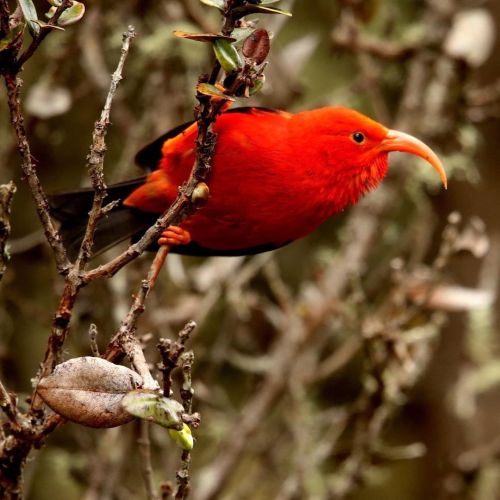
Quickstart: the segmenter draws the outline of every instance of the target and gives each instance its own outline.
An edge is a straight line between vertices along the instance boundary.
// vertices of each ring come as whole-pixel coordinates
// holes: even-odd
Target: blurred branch
[[[139,449],[139,453],[141,458],[141,469],[146,487],[147,499],[150,500],[158,500],[154,479],[151,455],[151,446],[149,434],[150,423],[142,419],[138,419],[136,423],[139,434],[137,441]]]
[[[383,59],[389,59],[404,60],[413,56],[417,50],[421,47],[421,43],[414,43],[392,42],[374,37],[362,32],[358,27],[355,16],[348,10],[350,21],[345,20],[346,10],[340,18],[344,19],[332,33],[332,38],[334,46],[342,49],[348,49],[359,54],[366,54]]]
[[[474,88],[470,88],[467,92],[466,96],[467,100],[469,106],[477,106],[481,107],[493,104],[500,101],[500,79],[493,83],[486,86]]]
[[[218,498],[242,456],[250,440],[258,430],[271,409],[287,390],[294,367],[302,366],[301,355],[307,356],[309,346],[330,314],[332,304],[342,293],[348,285],[352,274],[360,273],[365,259],[377,235],[380,217],[390,204],[391,198],[382,186],[372,197],[353,209],[347,223],[346,231],[349,236],[346,240],[350,243],[343,246],[337,257],[332,260],[322,276],[319,286],[319,294],[312,303],[305,299],[286,307],[280,328],[280,336],[271,349],[269,368],[262,381],[260,390],[251,397],[240,411],[241,416],[233,428],[226,432],[227,437],[220,445],[219,452],[212,465],[208,466],[202,471],[195,496],[195,500],[211,500]],[[308,311],[304,317],[297,316],[296,311]],[[276,285],[279,276],[274,273],[272,278]],[[284,287],[281,282],[277,289]]]
[[[160,338],[157,346],[160,352],[162,363],[158,366],[158,370],[162,373],[163,383],[163,395],[166,397],[171,397],[172,393],[172,371],[178,366],[178,362],[185,350],[185,345],[194,329],[196,328],[196,323],[193,321],[189,321],[178,334],[178,341],[173,341],[169,339]],[[185,411],[190,413],[190,409]]]
[[[10,233],[10,211],[13,197],[16,191],[16,187],[13,181],[12,181],[7,184],[0,185],[0,282],[7,268],[7,263],[9,259],[9,256],[6,250],[6,246]]]
[[[180,366],[182,370],[182,376],[181,397],[186,414],[192,416],[192,401],[194,393],[192,386],[192,368],[194,360],[194,355],[192,351],[182,353],[180,360]],[[181,457],[181,464],[176,474],[177,484],[177,490],[175,496],[175,500],[183,500],[188,497],[190,490],[190,478],[191,452],[183,449]],[[186,339],[189,334],[185,328],[184,330]],[[179,338],[182,343],[182,338],[179,334]],[[199,420],[196,424],[199,425]]]
[[[16,400],[14,396],[8,393],[8,392],[0,380],[0,408],[12,424],[13,428],[17,430],[28,431],[30,430],[30,426],[28,421],[22,413],[17,409]]]
[[[195,24],[199,26],[203,32],[208,33],[213,31],[214,27],[207,18],[205,10],[201,8],[199,0],[184,0],[178,2],[184,10],[187,19],[191,21]]]

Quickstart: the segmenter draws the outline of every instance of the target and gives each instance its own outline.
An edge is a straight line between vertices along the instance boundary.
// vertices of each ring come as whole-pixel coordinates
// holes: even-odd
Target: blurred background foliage
[[[357,210],[339,215],[309,237],[276,252],[250,258],[202,259],[170,256],[140,325],[140,334],[152,334],[147,357],[156,362],[155,338],[173,335],[190,318],[200,324],[191,345],[195,353],[195,409],[203,415],[193,455],[193,499],[343,498],[370,499],[472,498],[500,499],[499,422],[498,296],[500,228],[499,121],[500,7],[499,1],[405,0],[282,0],[294,17],[260,16],[260,25],[275,33],[264,92],[241,104],[269,106],[295,111],[326,105],[347,105],[425,139],[440,153],[452,179],[446,192],[440,190],[429,168],[407,157],[396,159],[385,185]],[[108,182],[139,176],[132,157],[143,144],[192,117],[194,86],[199,74],[211,67],[209,47],[173,37],[171,31],[218,31],[219,13],[195,0],[88,0],[83,21],[49,37],[23,71],[25,107],[33,154],[47,193],[87,184],[84,168],[93,126],[102,106],[127,24],[134,24],[137,34],[113,108],[105,167]],[[11,261],[0,291],[0,357],[3,379],[9,389],[27,397],[43,353],[61,285],[41,233],[29,192],[20,177],[19,161],[9,123],[4,90],[0,89],[0,182],[15,180],[17,187],[12,218]],[[136,444],[138,426],[96,431],[69,424],[57,430],[29,464],[26,481],[29,500],[144,498]],[[98,324],[100,345],[104,346],[127,311],[131,295],[145,272],[152,256],[144,256],[110,281],[93,283],[80,297],[66,352],[67,358],[89,354],[88,328],[91,322]],[[420,309],[402,327],[416,336],[415,345],[402,355],[397,341],[370,342],[369,326],[399,318],[428,280],[441,283],[445,298]],[[282,338],[294,331],[294,316],[307,325],[309,311],[326,297],[321,281],[335,278],[341,267],[349,276],[339,295],[327,299],[320,325],[306,326],[312,337],[303,341],[277,382],[265,377],[281,354],[275,348],[291,346]],[[156,481],[173,479],[179,453],[161,428],[151,428]],[[443,272],[436,259],[450,212],[462,213],[462,222],[452,219],[452,232],[465,225],[469,240],[460,247],[456,235]],[[445,46],[458,15],[474,16],[479,8],[482,25],[469,24],[457,36],[466,46],[465,61]],[[376,217],[375,233],[360,261],[349,272],[357,241],[364,236],[365,212]],[[240,426],[270,385],[278,387],[250,434]],[[385,424],[365,443],[360,427],[375,415]],[[420,86],[417,102],[405,101],[410,85]],[[384,380],[381,394],[369,388],[378,373]],[[228,461],[230,470],[221,480],[220,469]],[[451,285],[466,287],[464,299]],[[47,9],[48,3],[38,0],[39,13]],[[217,493],[204,494],[219,480]],[[359,234],[351,232],[359,216]],[[378,203],[386,204],[382,215],[377,212]],[[382,350],[383,369],[376,371]],[[233,447],[245,435],[243,447]]]

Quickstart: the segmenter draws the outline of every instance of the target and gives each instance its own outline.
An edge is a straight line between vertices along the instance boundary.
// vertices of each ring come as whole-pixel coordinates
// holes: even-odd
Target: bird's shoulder
[[[174,152],[181,151],[185,148],[180,147],[184,141],[194,139],[196,132],[196,121],[188,121],[174,128],[162,135],[152,142],[142,148],[135,156],[135,163],[147,172],[151,172],[157,169],[161,160],[165,155],[165,148],[168,148],[168,152]],[[227,110],[221,117],[220,122],[230,124],[240,117],[250,117],[257,118],[265,116],[273,116],[277,118],[289,118],[293,115],[287,112],[270,108],[260,107],[242,107]]]

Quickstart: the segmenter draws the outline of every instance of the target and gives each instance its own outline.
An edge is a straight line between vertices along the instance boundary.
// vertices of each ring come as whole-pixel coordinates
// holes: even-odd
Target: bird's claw
[[[161,235],[157,242],[161,246],[184,245],[190,243],[191,239],[190,233],[178,226],[169,226]]]

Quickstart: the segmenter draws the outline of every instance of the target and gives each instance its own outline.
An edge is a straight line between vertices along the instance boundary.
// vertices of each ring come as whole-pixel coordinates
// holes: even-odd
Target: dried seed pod
[[[262,64],[266,59],[270,50],[270,39],[267,30],[263,29],[257,29],[244,42],[242,50],[244,56],[257,64]]]
[[[37,388],[37,392],[51,409],[69,420],[89,427],[102,428],[118,426],[133,420],[133,416],[124,410],[121,404],[123,397],[129,392],[143,385],[142,378],[135,372],[123,366],[117,365],[97,357],[82,357],[69,360],[57,366],[52,374],[40,380]]]

